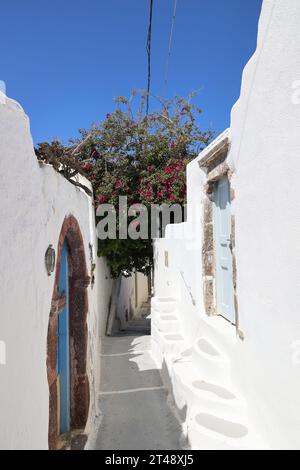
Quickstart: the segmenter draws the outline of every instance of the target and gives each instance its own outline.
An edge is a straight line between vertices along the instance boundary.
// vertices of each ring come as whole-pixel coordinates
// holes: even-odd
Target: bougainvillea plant
[[[183,205],[186,201],[186,164],[190,161],[211,141],[213,134],[212,130],[202,131],[199,126],[199,116],[201,109],[195,107],[191,102],[192,95],[187,99],[179,97],[169,100],[157,99],[158,109],[147,115],[144,112],[146,94],[133,92],[130,98],[119,97],[115,99],[116,109],[105,116],[103,121],[93,124],[91,129],[79,129],[80,138],[70,140],[69,145],[65,146],[57,140],[50,143],[41,143],[36,146],[37,159],[51,164],[71,182],[82,187],[89,193],[89,189],[73,177],[79,173],[87,177],[93,185],[95,208],[100,204],[107,203],[113,204],[118,212],[119,196],[127,196],[129,205],[141,202],[149,208],[151,204],[172,204],[177,203]],[[121,274],[127,275],[135,270],[148,274],[152,266],[152,241],[149,232],[149,239],[113,239],[99,240],[98,249],[98,256],[106,256],[113,278]]]

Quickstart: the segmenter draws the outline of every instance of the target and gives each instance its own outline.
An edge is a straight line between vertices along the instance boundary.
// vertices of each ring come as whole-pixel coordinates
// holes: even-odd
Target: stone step
[[[255,432],[250,430],[245,424],[238,421],[227,420],[213,414],[202,411],[197,411],[189,420],[187,427],[189,439],[192,449],[203,450],[246,450],[267,449],[267,447],[260,436]]]
[[[175,311],[177,307],[177,301],[175,298],[169,297],[152,297],[151,302],[151,311],[152,309],[159,312],[168,313]]]
[[[231,384],[230,365],[228,357],[220,352],[213,344],[204,337],[201,337],[194,342],[192,356],[192,361],[195,367],[199,370],[199,374],[208,381],[217,385],[226,386],[230,388]]]
[[[152,337],[158,344],[160,348],[162,353],[168,355],[177,355],[181,353],[186,347],[185,341],[183,335],[179,333],[169,333],[161,332],[158,328],[154,322],[151,328],[151,333]]]
[[[227,352],[230,342],[227,337],[223,340],[222,348],[216,347],[214,341],[210,340],[211,335],[203,335],[195,341],[191,348],[181,333],[180,320],[177,315],[177,303],[170,298],[165,298],[163,303],[158,299],[152,301],[152,339],[153,349],[160,362],[163,378],[168,387],[172,388],[172,394],[179,410],[185,411],[187,435],[193,449],[263,449],[267,448],[261,437],[253,430],[249,430],[247,403],[234,391],[232,386],[230,365]]]
[[[170,378],[173,385],[173,391],[177,405],[180,409],[185,404],[188,410],[188,415],[192,414],[194,409],[202,408],[210,412],[219,414],[219,415],[228,419],[239,419],[246,420],[247,414],[247,409],[245,401],[240,397],[236,396],[232,390],[209,382],[204,377],[200,375],[200,371],[196,369],[192,362],[184,357],[181,361],[170,358],[166,361]]]
[[[153,319],[153,323],[155,323],[159,331],[168,333],[179,332],[180,332],[181,328],[181,325],[177,315],[173,314],[162,314],[158,316]]]
[[[191,404],[192,414],[196,408],[204,410],[209,413],[215,414],[220,417],[230,420],[235,420],[243,422],[247,422],[247,407],[245,402],[242,398],[237,396],[234,392],[225,387],[208,382],[205,380],[201,380],[193,380],[191,386],[192,395]]]

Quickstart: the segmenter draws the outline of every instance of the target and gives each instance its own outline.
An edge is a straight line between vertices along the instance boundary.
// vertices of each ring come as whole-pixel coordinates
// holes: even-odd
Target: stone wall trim
[[[60,268],[60,260],[63,243],[67,240],[69,251],[68,261],[69,265],[70,341],[71,423],[71,429],[80,429],[85,427],[88,415],[89,405],[89,384],[86,369],[87,345],[87,319],[88,307],[87,288],[90,282],[90,277],[88,276],[85,255],[83,239],[78,222],[73,215],[69,215],[64,220],[59,238],[57,250],[57,260],[53,293],[49,317],[47,344],[47,373],[49,388],[49,429],[48,433],[49,449],[57,449],[59,433],[59,409],[58,378],[56,370],[57,351],[58,343],[57,338],[58,316],[64,305],[65,298],[59,296],[58,287]]]

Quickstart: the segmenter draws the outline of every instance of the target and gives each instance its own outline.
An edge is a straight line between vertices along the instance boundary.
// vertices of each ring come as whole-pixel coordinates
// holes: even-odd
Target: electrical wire
[[[168,52],[166,61],[165,72],[165,77],[164,81],[165,87],[165,91],[167,90],[167,86],[169,69],[169,65],[170,61],[172,44],[173,34],[176,16],[177,4],[177,0],[174,0],[174,4],[173,11],[171,26],[170,33],[169,41]]]
[[[146,48],[147,52],[148,64],[148,73],[147,86],[146,107],[146,115],[148,115],[149,109],[149,97],[150,93],[151,77],[151,46],[152,28],[152,24],[153,4],[153,0],[150,0],[149,24],[148,31]]]

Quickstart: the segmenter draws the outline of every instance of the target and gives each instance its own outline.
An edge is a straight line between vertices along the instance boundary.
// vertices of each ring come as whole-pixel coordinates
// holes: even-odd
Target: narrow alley
[[[2,1],[0,99],[0,300],[0,450],[57,452],[56,461],[67,451],[98,450],[97,465],[120,465],[138,470],[158,464],[178,469],[191,470],[202,463],[203,451],[300,450],[300,27],[300,0],[137,0],[15,1]]]
[[[102,387],[100,393],[100,405],[103,416],[95,444],[95,450],[109,450],[116,449],[120,450],[179,449],[183,448],[181,437],[181,425],[173,413],[169,404],[169,400],[161,378],[159,370],[151,354],[150,318],[129,322],[127,330],[114,336],[104,338],[102,348],[101,367]]]

